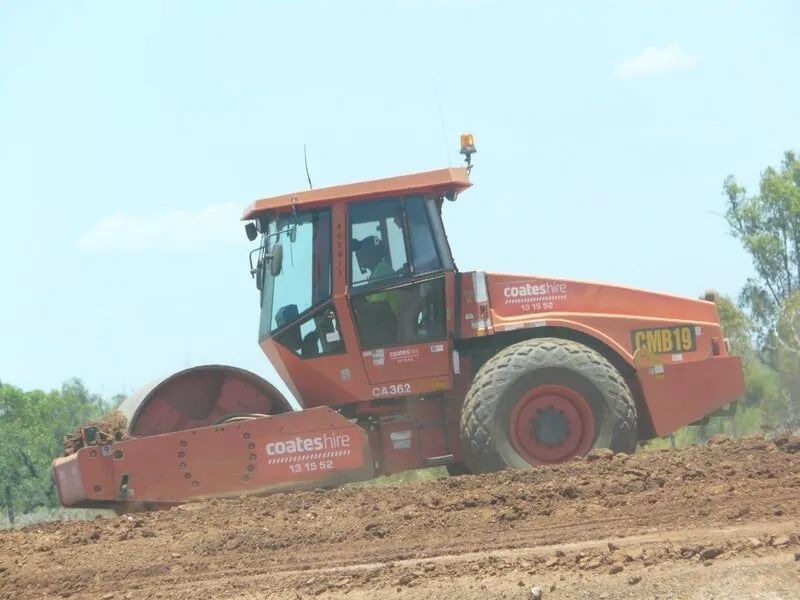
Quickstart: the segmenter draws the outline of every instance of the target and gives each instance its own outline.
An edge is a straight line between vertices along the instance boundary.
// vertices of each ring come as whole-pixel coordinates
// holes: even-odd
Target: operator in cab
[[[372,235],[359,240],[353,240],[353,244],[359,265],[363,269],[367,269],[371,272],[368,281],[372,283],[393,278],[396,274],[387,260],[387,253],[384,241],[377,237]],[[396,293],[390,291],[382,293],[371,295],[368,301],[373,302],[386,301],[397,318],[399,311],[399,299]]]
[[[353,244],[359,264],[362,269],[370,269],[369,281],[373,282],[392,277],[394,276],[394,272],[388,262],[385,242],[376,236],[371,235],[359,240],[353,240]]]

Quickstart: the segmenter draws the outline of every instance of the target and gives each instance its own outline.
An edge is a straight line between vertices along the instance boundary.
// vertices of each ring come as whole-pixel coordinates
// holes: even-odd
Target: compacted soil
[[[409,598],[413,599],[564,598],[800,598],[800,439],[785,437],[777,439],[717,440],[699,447],[624,455],[601,451],[559,466],[386,486],[363,486],[228,500],[210,500],[152,513],[140,513],[80,522],[54,523],[0,532],[0,598],[175,599],[228,598]]]

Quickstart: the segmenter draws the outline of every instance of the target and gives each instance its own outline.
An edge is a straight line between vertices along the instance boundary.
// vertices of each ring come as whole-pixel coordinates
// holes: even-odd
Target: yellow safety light
[[[465,133],[460,135],[461,148],[460,153],[464,155],[467,172],[469,174],[472,168],[471,159],[472,154],[476,152],[473,134],[469,133]]]
[[[460,153],[466,157],[468,161],[470,156],[470,155],[476,152],[473,134],[469,133],[464,133],[466,134],[461,134],[460,139],[461,148]]]

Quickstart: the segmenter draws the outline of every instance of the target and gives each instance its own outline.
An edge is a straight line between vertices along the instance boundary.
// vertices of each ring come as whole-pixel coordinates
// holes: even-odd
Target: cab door
[[[276,274],[264,267],[261,303],[260,345],[274,367],[300,404],[306,408],[322,405],[347,403],[355,400],[352,379],[364,381],[364,377],[357,373],[351,375],[352,358],[346,347],[341,326],[349,311],[345,301],[335,295],[332,268],[332,210],[327,208],[298,211],[294,214],[269,216],[264,251],[273,256],[277,245],[281,243],[281,265]]]
[[[440,244],[436,234],[441,231],[436,222],[439,217],[434,198],[416,195],[350,203],[348,211],[350,246],[349,300],[366,374],[376,396],[396,396],[451,388],[452,384],[452,311],[447,310],[454,302],[454,267],[446,244]]]

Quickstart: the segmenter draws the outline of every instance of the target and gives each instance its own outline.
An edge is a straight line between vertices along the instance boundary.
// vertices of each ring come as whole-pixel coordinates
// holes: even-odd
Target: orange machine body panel
[[[722,333],[716,308],[713,302],[669,295],[615,285],[548,277],[525,276],[487,273],[485,277],[489,304],[488,325],[493,333],[548,326],[574,328],[600,340],[631,364],[638,344],[648,344],[647,330],[691,325],[692,329],[688,345],[680,336],[664,337],[652,351],[667,357],[668,363],[699,360],[709,356],[712,336],[722,342]],[[635,340],[636,331],[644,331],[644,335]],[[648,341],[653,342],[652,332]]]
[[[741,358],[728,356],[711,358],[691,362],[649,366],[636,370],[656,435],[664,436],[687,424],[696,421],[740,397],[744,391]]]
[[[249,206],[245,211],[243,219],[251,219],[264,212],[295,207],[299,209],[323,205],[329,205],[340,202],[386,197],[397,193],[410,194],[428,193],[433,194],[464,190],[472,186],[466,168],[449,168],[400,176],[302,191],[258,200]]]
[[[257,419],[127,440],[106,445],[85,447],[72,455],[55,460],[54,473],[62,504],[69,506],[101,506],[106,502],[177,503],[214,496],[232,496],[337,484],[371,478],[375,472],[366,432],[329,408],[319,408]]]

